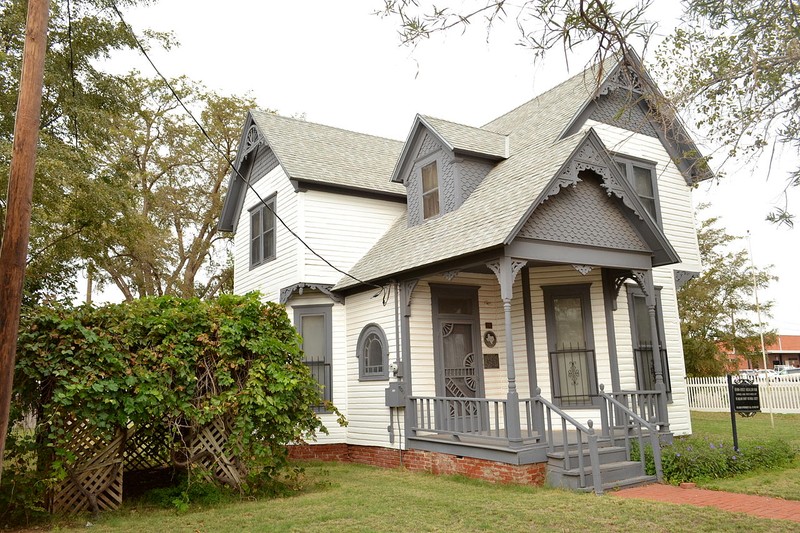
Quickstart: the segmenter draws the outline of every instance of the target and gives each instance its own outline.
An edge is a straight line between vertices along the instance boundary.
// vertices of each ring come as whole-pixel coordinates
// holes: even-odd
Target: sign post
[[[752,379],[740,378],[736,378],[735,383],[730,373],[727,378],[732,428],[734,450],[739,451],[736,418],[736,412],[743,416],[752,416],[760,411],[760,400],[758,384],[755,384]]]

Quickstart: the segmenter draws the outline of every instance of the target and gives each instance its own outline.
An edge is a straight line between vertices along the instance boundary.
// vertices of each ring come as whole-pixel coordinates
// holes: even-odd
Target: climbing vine
[[[169,297],[147,298],[122,304],[99,307],[40,307],[24,316],[19,338],[15,385],[15,413],[36,413],[38,464],[46,464],[47,478],[55,481],[69,476],[70,423],[79,421],[89,426],[98,440],[110,441],[120,429],[162,425],[170,436],[164,443],[174,463],[191,464],[191,455],[185,448],[187,434],[222,416],[230,432],[226,447],[235,454],[249,482],[260,476],[272,476],[287,463],[286,444],[302,441],[326,430],[314,410],[321,403],[319,387],[301,357],[300,340],[282,305],[261,302],[257,294],[242,296],[224,295],[213,301]]]

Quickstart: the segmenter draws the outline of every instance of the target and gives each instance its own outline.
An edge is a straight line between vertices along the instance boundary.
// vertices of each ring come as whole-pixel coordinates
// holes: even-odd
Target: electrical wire
[[[291,228],[262,197],[256,190],[248,178],[244,177],[215,141],[209,135],[203,126],[184,103],[171,84],[154,63],[132,28],[126,21],[114,1],[108,2],[123,25],[133,38],[139,50],[169,90],[177,102],[199,129],[202,134],[215,150],[226,162],[238,178],[242,180],[256,197],[260,203],[270,211],[286,230],[308,250],[332,269],[357,282],[381,290],[376,296],[383,295],[384,306],[388,300],[388,292],[384,286],[364,281],[337,267],[316,251]]]

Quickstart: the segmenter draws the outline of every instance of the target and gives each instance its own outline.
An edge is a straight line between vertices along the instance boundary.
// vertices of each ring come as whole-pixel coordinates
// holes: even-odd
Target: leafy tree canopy
[[[655,101],[658,113],[668,120],[672,120],[669,110],[673,104],[689,116],[697,127],[726,149],[723,161],[714,163],[719,168],[729,157],[746,158],[760,155],[765,148],[775,149],[779,144],[787,145],[791,154],[800,151],[800,6],[796,0],[683,0],[680,24],[658,49],[655,73],[667,91],[665,101],[654,89],[648,96]],[[572,51],[589,47],[596,62],[615,54],[624,53],[632,47],[646,47],[657,28],[654,9],[665,4],[675,8],[673,0],[638,0],[634,2],[616,2],[612,0],[526,0],[511,3],[504,0],[468,0],[449,6],[429,0],[384,0],[381,15],[397,17],[402,42],[414,44],[434,33],[476,24],[491,28],[496,24],[509,21],[518,27],[521,44],[530,47],[539,59],[555,48]],[[767,216],[771,221],[792,227],[794,217],[785,203]],[[787,178],[786,189],[800,185],[800,167]]]
[[[715,376],[725,373],[727,363],[724,353],[734,353],[745,357],[756,363],[761,360],[760,335],[754,291],[754,281],[759,290],[766,289],[770,282],[778,278],[769,273],[770,267],[754,273],[746,249],[737,249],[736,244],[741,238],[729,235],[719,224],[719,218],[710,218],[702,221],[697,235],[704,269],[700,276],[687,282],[678,292],[678,296],[686,371],[689,376]],[[761,317],[768,317],[773,302],[760,302]],[[775,335],[771,331],[766,338],[768,343]]]
[[[232,280],[227,241],[215,231],[228,172],[226,159],[233,158],[245,112],[256,105],[251,97],[221,96],[186,78],[171,81],[176,90],[198,117],[222,153],[217,153],[180,108],[165,84],[134,72],[121,76],[108,74],[98,67],[116,51],[136,48],[134,38],[105,0],[75,0],[53,3],[49,25],[40,138],[36,170],[28,263],[26,271],[26,302],[30,304],[56,298],[70,300],[75,290],[76,271],[87,267],[100,282],[113,283],[127,299],[166,294],[209,297],[231,288]],[[0,0],[0,195],[6,193],[27,6],[25,0]],[[147,32],[140,39],[146,47],[175,45],[170,35]],[[116,3],[121,8],[150,1],[126,0]],[[0,222],[5,220],[5,198],[0,196]]]

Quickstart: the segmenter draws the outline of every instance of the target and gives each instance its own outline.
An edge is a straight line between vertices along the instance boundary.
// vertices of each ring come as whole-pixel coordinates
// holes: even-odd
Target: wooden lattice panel
[[[70,475],[56,487],[51,500],[51,511],[55,513],[75,513],[93,509],[92,500],[96,501],[97,510],[116,510],[122,501],[123,468],[123,450],[128,432],[120,429],[110,442],[103,442],[97,439],[91,428],[84,423],[67,422],[66,429],[72,433],[69,451],[75,455],[75,461],[66,466]]]
[[[217,418],[198,431],[191,444],[191,457],[195,458],[206,474],[212,476],[217,480],[235,487],[240,487],[242,480],[242,474],[239,470],[234,457],[224,449],[228,438],[229,432],[222,418]]]
[[[166,423],[148,424],[129,429],[129,437],[125,448],[124,461],[124,472],[129,472],[154,469],[169,465],[170,461],[168,440],[170,436]]]

